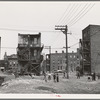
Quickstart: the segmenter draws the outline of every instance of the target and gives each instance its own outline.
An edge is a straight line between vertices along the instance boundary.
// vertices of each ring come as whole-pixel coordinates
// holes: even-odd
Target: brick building
[[[15,54],[9,55],[9,57],[5,51],[4,59],[5,63],[5,70],[8,70],[12,72],[16,72],[18,69],[18,64],[17,55]]]
[[[18,60],[19,70],[21,74],[24,74],[30,72],[28,73],[33,73],[37,75],[40,75],[40,71],[41,67],[40,69],[41,61],[43,60],[43,56],[41,54],[42,48],[43,50],[43,45],[41,43],[41,33],[37,34],[18,34],[18,45],[17,52]]]
[[[47,54],[46,57],[47,58],[46,61],[46,65],[47,69],[46,67],[47,71],[53,72],[58,70],[62,70],[65,71],[66,69],[66,52],[65,54],[63,50],[62,53],[58,53],[56,50],[56,53]],[[70,52],[72,53],[68,53],[68,60],[69,64],[68,62],[69,70],[70,71],[75,71],[76,70],[77,62],[77,53],[75,52]]]
[[[81,53],[80,51],[82,58],[82,63],[83,73],[86,74],[91,74],[92,72],[99,73],[100,73],[100,25],[90,25],[88,26],[84,29],[82,31],[82,40],[80,40],[80,44],[81,44],[80,49]]]
[[[5,71],[5,60],[0,60],[0,71]]]

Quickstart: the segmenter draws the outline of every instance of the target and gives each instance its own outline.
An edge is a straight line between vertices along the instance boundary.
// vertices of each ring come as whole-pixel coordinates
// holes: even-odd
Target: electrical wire
[[[64,16],[62,20],[62,24],[66,19],[67,17],[67,19],[70,18],[71,13],[72,13],[77,6],[78,5],[73,4],[72,7],[71,6],[67,14],[67,15]]]
[[[7,49],[16,49],[18,47],[0,47],[0,48]]]
[[[72,12],[71,12],[69,17],[67,18],[66,16],[66,19],[63,24],[66,24],[66,21],[68,24],[70,20],[71,20],[81,7],[83,5],[79,4],[75,6],[77,7],[75,8],[74,8]]]
[[[6,28],[0,28],[0,30],[4,30],[13,31],[20,31],[33,32],[62,32],[60,31],[45,31],[33,30],[26,30],[18,29]]]
[[[55,43],[56,42],[57,42],[59,38],[61,33],[59,33],[56,38],[52,43],[51,45],[53,46]]]
[[[69,8],[71,4],[69,4],[66,9],[62,16],[61,17],[58,21],[57,24],[59,24],[65,15]]]
[[[83,13],[83,11],[86,11],[84,10],[87,6],[88,8],[90,4],[89,5],[87,4],[83,5],[82,5],[80,9],[77,11],[75,16],[73,16],[73,17],[68,23],[67,21],[67,25],[68,25],[74,21],[79,17],[79,15]]]
[[[80,43],[78,42],[74,44],[68,47],[70,47],[70,48]]]
[[[72,26],[76,23],[82,18],[92,9],[95,4],[94,4],[82,15],[74,22],[70,24],[69,25],[70,28]]]
[[[80,9],[76,12],[76,15],[72,17],[72,19],[68,22],[67,23],[69,26],[69,23],[74,22],[72,21],[76,21],[75,20],[80,14],[81,13],[86,10],[84,10],[86,6],[87,8],[90,4],[89,5],[87,4],[84,5],[82,5]]]
[[[16,49],[18,47],[2,47],[0,48],[12,49]],[[79,42],[76,43],[68,47],[72,47],[78,44]],[[51,48],[54,49],[65,49],[63,48]],[[43,49],[50,49],[45,47],[44,47]]]

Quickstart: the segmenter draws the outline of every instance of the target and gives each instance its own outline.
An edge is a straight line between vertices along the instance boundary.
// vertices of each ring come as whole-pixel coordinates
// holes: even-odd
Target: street
[[[8,80],[2,84],[2,86],[0,88],[0,92],[1,94],[8,93],[17,93],[21,94],[19,93],[25,94],[23,93],[40,94],[99,94],[100,92],[100,80],[97,79],[96,81],[88,81],[87,76],[84,76],[79,79],[77,79],[75,73],[71,73],[69,74],[70,78],[68,79],[64,78],[63,79],[61,74],[60,76],[60,81],[55,83],[52,78],[49,82],[49,79],[46,83],[44,79],[43,81],[43,76],[35,76],[33,79],[29,76],[22,76],[18,78],[14,79]]]

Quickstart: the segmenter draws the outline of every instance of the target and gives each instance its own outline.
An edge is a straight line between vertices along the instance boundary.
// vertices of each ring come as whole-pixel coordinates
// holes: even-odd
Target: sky
[[[76,2],[62,1],[64,2],[58,1],[54,2],[50,1],[41,1],[35,2],[37,1],[30,2],[26,1],[28,2],[22,1],[24,2],[14,1],[15,2],[8,1],[2,2],[4,1],[0,1],[0,26],[1,46],[1,54],[0,59],[3,59],[4,53],[7,52],[7,55],[16,54],[16,49],[18,45],[18,33],[23,34],[35,34],[41,32],[41,41],[43,45],[44,43],[44,47],[49,46],[51,46],[51,53],[54,53],[55,51],[62,52],[63,49],[64,51],[66,50],[62,47],[65,47],[65,35],[60,31],[55,30],[55,25],[68,25],[68,33],[72,33],[70,34],[68,34],[68,47],[70,47],[70,46],[72,47],[67,50],[70,52],[75,51],[76,53],[76,50],[79,46],[78,42],[82,37],[82,30],[90,24],[96,25],[100,25],[100,10],[99,12],[100,6],[100,2],[88,2],[84,1]],[[44,48],[42,52],[43,53],[49,53],[49,49]]]

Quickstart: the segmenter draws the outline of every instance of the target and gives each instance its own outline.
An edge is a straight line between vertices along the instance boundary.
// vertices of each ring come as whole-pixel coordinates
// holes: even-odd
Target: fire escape
[[[18,45],[18,52],[17,50],[18,61],[20,69],[20,73],[22,74],[33,73],[37,75],[40,75],[40,66],[41,62],[43,59],[42,55],[41,54],[42,48],[43,50],[43,44],[41,47],[40,38],[41,34],[39,33],[40,34],[28,35],[30,34],[26,34],[22,35],[24,34],[19,34],[19,40],[25,40],[24,42],[20,42]],[[34,44],[34,41],[36,41],[36,44]]]
[[[91,74],[91,58],[90,55],[91,57],[90,50],[90,35],[88,31],[89,30],[83,30],[83,34],[82,47],[82,58],[83,70],[83,74]]]

